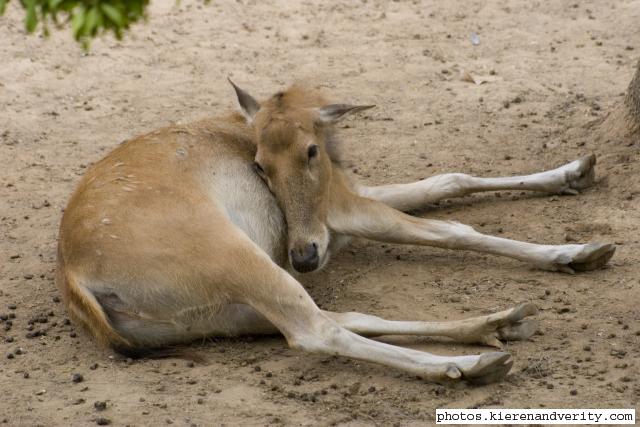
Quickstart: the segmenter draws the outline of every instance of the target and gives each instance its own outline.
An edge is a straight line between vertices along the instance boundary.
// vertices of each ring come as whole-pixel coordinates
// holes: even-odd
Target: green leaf
[[[49,9],[54,12],[57,11],[58,7],[63,0],[48,0]]]
[[[100,6],[101,9],[108,18],[119,27],[122,27],[124,24],[124,19],[122,14],[117,8],[112,5],[105,3],[101,3]]]
[[[8,0],[0,0],[0,15],[4,14]]]
[[[83,5],[80,5],[74,10],[71,24],[74,37],[78,41],[81,35],[81,31],[84,27],[85,15],[85,9]]]
[[[95,6],[90,9],[86,15],[83,30],[84,35],[95,35],[99,18],[98,13],[99,15],[99,10]]]
[[[32,33],[35,29],[38,23],[35,7],[35,0],[27,0],[26,2],[27,10],[25,18],[25,24],[27,32]]]

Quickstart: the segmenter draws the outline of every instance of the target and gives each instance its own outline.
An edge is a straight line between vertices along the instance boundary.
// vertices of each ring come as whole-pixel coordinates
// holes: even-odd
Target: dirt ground
[[[424,1],[213,1],[208,6],[189,0],[153,0],[148,23],[137,26],[121,43],[107,36],[94,42],[90,54],[83,54],[66,30],[47,39],[25,35],[15,0],[0,24],[0,314],[9,316],[0,322],[0,421],[10,425],[94,425],[101,417],[117,425],[421,425],[433,423],[436,407],[587,408],[637,408],[640,397],[640,174],[640,141],[597,140],[590,125],[620,101],[640,53],[640,2],[631,0],[564,2],[545,0],[530,2],[486,1],[450,2]],[[192,345],[208,362],[192,364],[180,359],[130,361],[97,347],[89,337],[69,324],[53,280],[58,222],[68,197],[87,167],[125,139],[175,121],[186,122],[235,107],[227,75],[257,96],[266,96],[297,80],[324,87],[337,101],[378,105],[371,113],[343,124],[344,152],[366,183],[405,182],[448,171],[495,176],[546,170],[588,153],[598,154],[598,184],[577,197],[505,193],[470,196],[426,209],[420,216],[459,220],[487,233],[538,242],[594,241],[615,242],[619,248],[608,269],[572,275],[534,270],[519,262],[488,255],[355,241],[322,272],[304,277],[304,284],[322,308],[338,311],[354,310],[397,319],[455,319],[492,312],[529,300],[539,305],[540,330],[530,341],[507,344],[516,362],[506,382],[484,386],[432,384],[391,369],[341,358],[307,355],[288,349],[282,338],[217,339]],[[388,338],[392,342],[442,354],[467,354],[491,349],[426,339]],[[478,86],[461,78],[466,72],[489,81]],[[472,44],[473,31],[479,36],[479,45]],[[83,375],[83,381],[72,382],[75,373]]]

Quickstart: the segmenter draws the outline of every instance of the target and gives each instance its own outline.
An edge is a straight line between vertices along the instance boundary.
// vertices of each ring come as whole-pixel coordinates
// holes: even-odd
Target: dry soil
[[[640,141],[596,140],[593,124],[620,101],[640,53],[640,1],[594,1],[348,1],[214,1],[207,5],[192,1],[153,0],[147,24],[136,25],[123,41],[100,37],[85,55],[65,30],[46,38],[25,35],[16,0],[0,23],[0,314],[9,316],[0,322],[0,421],[10,425],[94,425],[101,417],[115,425],[421,425],[433,423],[436,407],[637,407],[640,396],[640,238]],[[377,105],[377,109],[343,123],[344,152],[359,176],[367,183],[405,182],[449,171],[495,176],[540,171],[589,153],[598,154],[598,184],[576,197],[501,192],[467,197],[427,208],[419,216],[463,221],[486,233],[537,242],[596,241],[615,242],[619,249],[606,270],[570,275],[534,270],[519,262],[487,255],[355,241],[321,273],[305,277],[304,283],[321,307],[338,311],[354,310],[399,319],[454,319],[496,311],[526,300],[539,305],[540,331],[529,341],[508,344],[516,364],[504,383],[482,386],[432,384],[391,369],[346,359],[302,354],[287,348],[282,338],[215,339],[192,345],[208,362],[192,364],[180,359],[129,361],[97,347],[91,339],[67,321],[54,281],[57,226],[68,197],[87,167],[125,139],[171,123],[188,121],[234,108],[234,99],[227,75],[257,96],[266,96],[295,81],[323,87],[336,101]],[[432,340],[404,338],[388,340],[442,354],[471,353],[490,349]],[[464,80],[465,73],[487,81],[481,86]]]

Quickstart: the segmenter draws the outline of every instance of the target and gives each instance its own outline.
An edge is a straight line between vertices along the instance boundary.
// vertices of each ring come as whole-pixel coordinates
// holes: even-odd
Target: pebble
[[[98,425],[109,425],[111,424],[111,420],[106,418],[100,417],[95,419],[95,423]]]
[[[575,396],[579,393],[577,391],[576,389],[572,389],[570,392],[570,395]]]
[[[104,411],[107,407],[107,403],[104,401],[97,401],[95,402],[94,403],[94,407],[96,410],[97,411]]]
[[[82,374],[78,373],[74,373],[72,377],[72,382],[75,383],[79,383],[85,380]]]

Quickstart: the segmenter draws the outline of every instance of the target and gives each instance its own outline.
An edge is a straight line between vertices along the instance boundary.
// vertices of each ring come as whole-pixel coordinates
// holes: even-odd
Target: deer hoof
[[[492,352],[481,355],[478,362],[469,369],[461,369],[462,378],[471,383],[476,384],[486,384],[501,381],[505,378],[513,365],[513,361],[510,354],[502,352]]]
[[[588,271],[603,268],[614,255],[616,249],[615,245],[611,244],[592,243],[585,245],[584,249],[574,257],[574,259],[567,265],[575,271]]]
[[[567,194],[578,194],[579,191],[591,187],[595,181],[595,172],[596,156],[592,154],[576,160],[562,167],[565,172],[565,184],[560,193]]]

